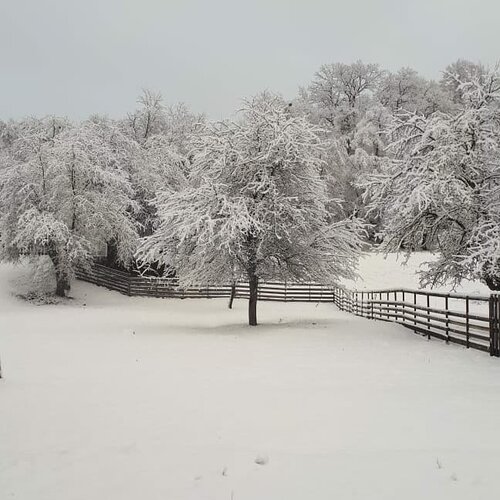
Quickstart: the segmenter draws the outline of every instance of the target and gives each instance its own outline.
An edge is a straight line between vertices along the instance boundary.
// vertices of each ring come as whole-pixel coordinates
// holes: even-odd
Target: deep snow
[[[130,298],[79,281],[73,286],[73,300],[61,305],[35,306],[15,298],[9,293],[23,269],[0,265],[0,350],[5,379],[0,381],[0,499],[45,500],[150,500],[209,499],[213,500],[432,499],[491,499],[497,495],[497,478],[500,462],[498,419],[500,412],[500,361],[479,352],[424,339],[399,326],[367,320],[336,311],[333,305],[259,303],[260,327],[246,327],[246,302],[236,300],[234,311],[227,310],[226,300],[173,300]]]

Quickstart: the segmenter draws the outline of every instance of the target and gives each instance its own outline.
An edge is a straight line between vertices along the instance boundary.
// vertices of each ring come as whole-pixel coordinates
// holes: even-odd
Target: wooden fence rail
[[[456,343],[466,347],[488,352],[493,356],[500,357],[500,295],[480,296],[398,289],[365,291],[353,291],[329,285],[311,283],[259,282],[258,300],[288,302],[332,302],[341,310],[370,319],[395,322],[429,338],[437,338],[449,343]],[[145,296],[167,298],[212,298],[231,297],[232,285],[209,285],[186,288],[182,288],[176,278],[147,277],[116,270],[96,263],[91,269],[77,271],[77,278],[132,296]],[[247,283],[236,283],[234,298],[249,298],[249,289]],[[471,306],[479,311],[471,311]]]
[[[365,291],[352,291],[336,287],[334,291],[334,302],[340,310],[371,319],[395,322],[429,338],[437,338],[449,343],[453,343],[488,352],[493,356],[500,356],[500,299],[499,295],[483,296],[464,295],[400,289]],[[471,303],[477,308],[479,312],[471,312]]]
[[[177,278],[150,277],[135,275],[122,271],[116,270],[100,264],[94,264],[91,269],[79,269],[76,274],[79,279],[103,286],[130,296],[145,296],[165,298],[209,298],[230,297],[232,288],[231,284],[225,285],[217,285],[213,284],[186,288],[181,287]],[[333,285],[325,285],[313,283],[260,282],[258,292],[258,299],[264,301],[325,302],[334,302]],[[249,298],[249,293],[248,283],[236,283],[235,298]]]

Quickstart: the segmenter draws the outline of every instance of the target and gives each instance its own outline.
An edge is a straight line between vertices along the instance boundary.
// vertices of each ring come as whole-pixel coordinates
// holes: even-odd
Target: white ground
[[[62,305],[36,306],[16,299],[9,293],[22,270],[3,265],[0,269],[0,354],[5,377],[0,381],[0,499],[32,500],[270,500],[431,499],[476,500],[497,498],[500,463],[500,361],[486,354],[427,340],[399,326],[365,320],[336,311],[333,305],[259,303],[261,327],[245,327],[246,303],[239,301],[231,312],[226,307],[226,300],[172,300],[128,298],[78,281],[73,289],[74,300]]]
[[[419,284],[418,270],[425,267],[425,263],[433,260],[433,255],[427,252],[418,252],[413,254],[407,263],[405,255],[390,254],[386,256],[382,254],[367,254],[364,258],[360,260],[359,269],[360,278],[355,281],[346,283],[350,288],[360,290],[364,289],[369,290],[375,290],[404,287],[410,289],[422,289]],[[432,289],[435,291],[474,295],[489,295],[490,292],[487,286],[479,282],[465,281],[461,285],[454,288],[451,284],[448,286],[442,286]]]

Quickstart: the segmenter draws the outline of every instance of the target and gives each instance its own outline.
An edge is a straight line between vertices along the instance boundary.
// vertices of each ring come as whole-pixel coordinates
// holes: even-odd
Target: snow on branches
[[[250,281],[252,299],[259,279],[311,279],[332,282],[340,278],[352,278],[361,247],[362,224],[355,219],[335,219],[327,207],[330,202],[321,173],[326,146],[320,138],[320,130],[302,117],[293,116],[288,106],[281,97],[264,93],[245,103],[240,121],[210,124],[193,140],[191,154],[192,163],[187,187],[179,191],[169,190],[159,193],[155,202],[160,222],[154,234],[146,239],[139,253],[141,259],[148,262],[158,261],[174,267],[183,282],[226,282],[244,276]],[[250,311],[250,324],[256,324],[256,319],[251,300]]]
[[[500,141],[500,75],[495,71],[484,73],[475,71],[455,83],[463,104],[458,112],[450,113],[437,112],[427,117],[406,112],[397,114],[389,131],[392,138],[391,148],[395,158],[384,173],[369,176],[365,184],[373,201],[373,209],[381,212],[385,223],[384,246],[389,251],[402,249],[409,251],[423,246],[439,252],[440,257],[423,275],[423,282],[435,284],[451,280],[457,283],[466,278],[481,279],[494,289],[500,288]]]
[[[70,279],[74,273],[75,266],[89,262],[98,252],[100,248],[112,239],[116,241],[120,260],[126,263],[136,249],[137,233],[131,213],[134,207],[132,191],[128,177],[122,165],[135,146],[107,119],[93,118],[76,126],[53,117],[41,120],[29,119],[20,124],[17,138],[5,158],[6,165],[0,172],[0,198],[1,210],[0,221],[1,245],[5,257],[16,258],[21,254],[36,255],[44,252],[51,258],[56,272],[57,284],[56,294],[64,295],[69,288]]]

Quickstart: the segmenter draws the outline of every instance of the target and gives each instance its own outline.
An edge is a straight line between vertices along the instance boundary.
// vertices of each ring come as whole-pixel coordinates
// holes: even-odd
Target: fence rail
[[[329,285],[313,283],[259,282],[258,300],[264,301],[297,302],[332,302],[341,310],[370,319],[395,322],[429,338],[437,338],[449,343],[459,344],[466,347],[488,352],[493,356],[500,357],[500,295],[483,296],[398,289],[366,291],[353,291]],[[232,285],[208,285],[196,287],[182,288],[177,278],[163,278],[134,275],[95,263],[92,268],[86,270],[80,269],[77,273],[78,278],[119,292],[131,296],[144,296],[166,298],[213,298],[230,297],[233,289]],[[247,283],[238,283],[234,285],[235,298],[249,298],[249,288]]]
[[[181,287],[177,278],[150,277],[135,275],[122,271],[116,270],[100,264],[94,264],[91,269],[79,269],[76,274],[79,279],[95,284],[103,286],[130,296],[144,296],[166,298],[210,298],[231,297],[232,285],[208,285],[185,288]],[[311,283],[263,282],[259,282],[258,300],[265,301],[324,302],[333,302],[334,297],[333,286]],[[239,282],[235,286],[235,298],[249,298],[249,284]]]
[[[334,302],[340,310],[371,319],[395,322],[429,338],[437,338],[445,341],[488,352],[495,356],[500,356],[499,327],[499,299],[497,295],[485,296],[450,294],[402,289],[367,291],[353,291],[337,288],[334,292]],[[488,312],[471,312],[471,304]]]

